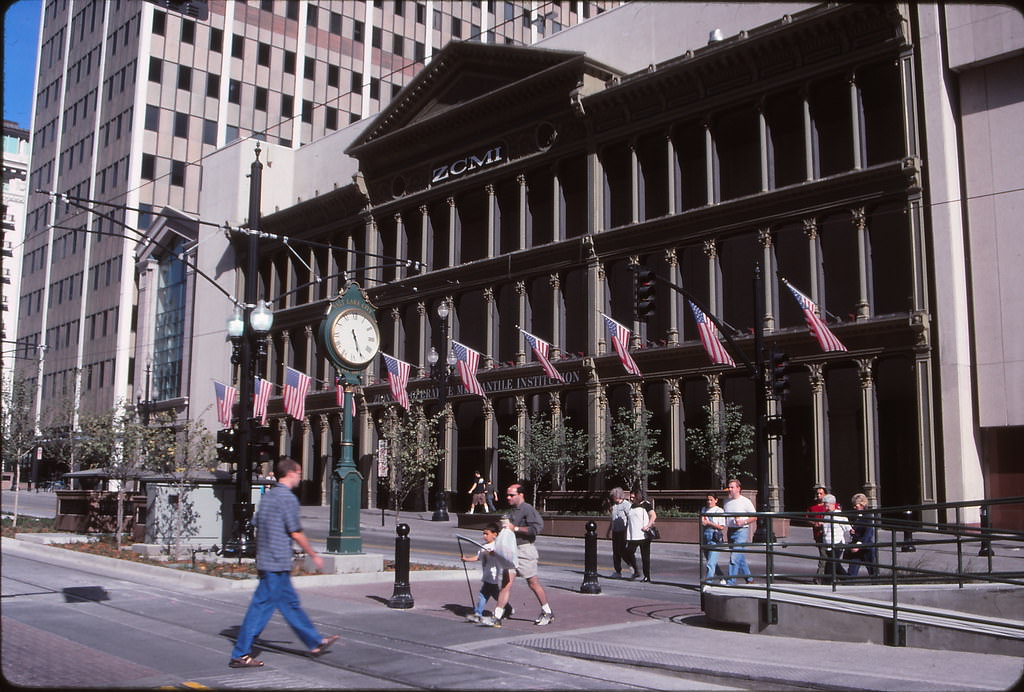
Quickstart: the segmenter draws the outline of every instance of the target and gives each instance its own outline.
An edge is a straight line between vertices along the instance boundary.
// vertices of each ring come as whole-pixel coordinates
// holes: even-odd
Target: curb
[[[4,537],[0,543],[2,551],[42,560],[50,563],[79,568],[88,567],[115,573],[116,577],[149,583],[157,579],[192,589],[212,591],[253,591],[258,584],[258,579],[253,578],[237,580],[194,573],[156,565],[152,565],[74,551],[39,543],[25,544],[30,542]],[[328,574],[311,575],[295,578],[292,584],[297,588],[309,588],[368,583],[381,583],[395,581],[395,572],[373,572],[368,573]],[[463,570],[423,570],[410,572],[410,582],[442,581],[463,578]]]

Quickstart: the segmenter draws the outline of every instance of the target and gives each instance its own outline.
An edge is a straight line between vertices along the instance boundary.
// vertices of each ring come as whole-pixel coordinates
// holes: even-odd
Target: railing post
[[[414,600],[412,595],[409,581],[410,547],[410,540],[408,536],[410,529],[408,525],[403,523],[396,526],[395,557],[395,581],[393,594],[388,603],[388,608],[407,609],[414,607]]]
[[[963,528],[961,512],[961,506],[956,506],[955,511],[956,541],[957,551],[957,582],[959,588],[963,588],[964,584],[963,573]]]
[[[891,564],[892,606],[892,616],[888,626],[885,638],[885,644],[891,646],[906,646],[906,629],[899,623],[898,591],[897,559],[896,546],[896,531],[890,532]]]
[[[777,604],[773,603],[771,590],[774,567],[774,542],[775,536],[772,524],[772,516],[768,515],[765,519],[768,523],[769,530],[765,534],[765,598],[762,604],[762,625],[778,625],[778,611]]]
[[[597,568],[597,524],[593,521],[587,521],[585,528],[585,566],[583,582],[580,588],[580,592],[586,594],[600,594],[602,590],[599,583]]]
[[[978,555],[980,557],[993,557],[995,554],[991,547],[990,530],[991,532],[991,521],[988,504],[982,504],[980,508],[981,516],[981,527],[982,535],[981,546]],[[989,572],[991,572],[991,559],[989,562]]]
[[[907,509],[904,513],[906,518],[907,525],[906,523],[903,533],[903,544],[901,547],[901,552],[916,552],[916,546],[913,545],[913,532],[911,527],[912,517],[912,511]]]

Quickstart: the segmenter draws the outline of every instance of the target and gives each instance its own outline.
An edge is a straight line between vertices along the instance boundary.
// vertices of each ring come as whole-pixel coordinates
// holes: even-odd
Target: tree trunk
[[[118,550],[120,550],[122,543],[122,536],[124,528],[124,494],[123,483],[118,487],[117,504],[116,531],[116,545]]]

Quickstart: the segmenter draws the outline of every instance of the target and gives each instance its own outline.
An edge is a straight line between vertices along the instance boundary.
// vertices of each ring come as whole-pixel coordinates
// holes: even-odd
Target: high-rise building
[[[13,341],[17,332],[18,319],[21,308],[19,297],[21,270],[21,246],[24,235],[25,209],[27,198],[27,178],[29,162],[29,132],[14,122],[5,120],[3,126],[3,212],[1,272],[0,277],[0,337],[3,341],[1,356],[3,385],[6,389],[13,373],[15,350]]]
[[[186,217],[197,213],[206,155],[240,137],[254,137],[293,149],[378,112],[451,40],[527,45],[595,15],[618,2],[546,1],[350,0],[151,0],[55,0],[42,3],[29,188],[50,192],[29,195],[23,253],[25,270],[20,292],[28,301],[17,333],[20,355],[28,356],[44,346],[45,358],[20,370],[37,387],[36,419],[54,402],[74,416],[80,408],[101,410],[133,397],[137,242],[153,223],[155,210],[175,209]],[[151,374],[161,401],[183,398],[180,347],[155,348]],[[167,305],[164,320],[183,320],[183,311]]]

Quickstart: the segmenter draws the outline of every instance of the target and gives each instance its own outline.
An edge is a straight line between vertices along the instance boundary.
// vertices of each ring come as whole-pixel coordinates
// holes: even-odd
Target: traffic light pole
[[[731,336],[732,328],[726,325],[685,289],[659,277],[648,268],[640,265],[633,265],[638,279],[637,287],[641,286],[641,281],[662,283],[694,303],[715,325],[750,373],[755,385],[755,440],[758,495],[758,512],[770,512],[768,475],[769,471],[767,417],[768,382],[766,376],[763,324],[766,310],[762,269],[759,261],[755,261],[753,280],[755,320],[754,341],[755,357],[753,363]],[[765,521],[759,521],[753,540],[757,542],[763,542],[768,538],[775,540],[771,526]],[[650,292],[638,292],[636,296],[651,303]]]
[[[252,469],[251,442],[253,438],[253,395],[255,371],[255,346],[256,334],[249,318],[257,301],[258,281],[258,237],[261,223],[260,219],[262,168],[257,147],[255,160],[250,166],[250,191],[246,256],[246,271],[244,277],[244,330],[240,345],[239,412],[237,441],[238,463],[236,474],[236,491],[232,538],[224,546],[224,554],[234,557],[251,557],[255,555],[254,533],[252,524],[253,506],[251,501],[252,485]]]

